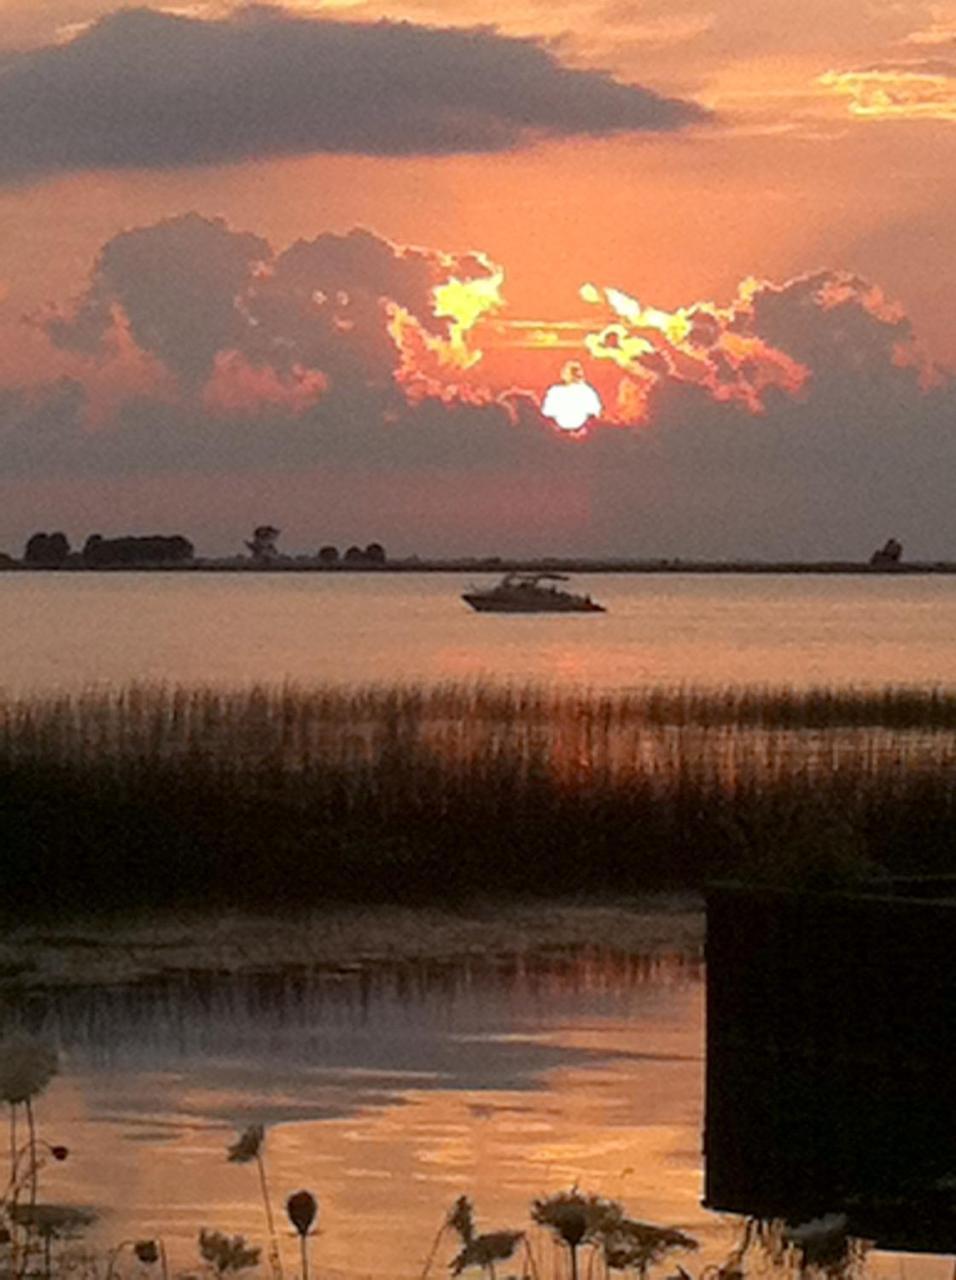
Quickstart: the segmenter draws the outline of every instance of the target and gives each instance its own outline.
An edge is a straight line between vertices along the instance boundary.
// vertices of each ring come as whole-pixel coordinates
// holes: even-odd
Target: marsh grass
[[[912,873],[956,870],[952,833],[956,807],[956,692],[914,689],[656,688],[613,694],[462,682],[429,686],[200,688],[141,686],[0,701],[0,799],[5,817],[5,906],[22,916],[153,906],[311,908],[333,902],[465,902],[478,893],[487,897],[641,893],[647,889],[697,887],[713,876],[744,874],[767,878],[851,879],[877,868]]]

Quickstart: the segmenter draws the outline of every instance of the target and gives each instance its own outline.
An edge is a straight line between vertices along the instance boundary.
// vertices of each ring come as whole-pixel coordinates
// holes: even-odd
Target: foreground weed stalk
[[[27,1117],[29,1165],[27,1175],[29,1182],[31,1215],[36,1206],[37,1184],[39,1165],[37,1150],[38,1141],[32,1099],[43,1091],[58,1069],[58,1055],[51,1046],[31,1036],[16,1034],[0,1042],[0,1101],[6,1101],[10,1110],[10,1168],[9,1183],[4,1198],[4,1207],[10,1222],[11,1244],[11,1273],[18,1277],[23,1275],[28,1265],[30,1249],[29,1230],[25,1229],[22,1236],[18,1230],[17,1208],[21,1182],[19,1171],[20,1155],[17,1148],[16,1123],[16,1107],[23,1106]],[[66,1152],[65,1148],[49,1149],[55,1151]]]
[[[240,1235],[230,1237],[221,1232],[203,1229],[199,1233],[199,1246],[201,1257],[214,1271],[219,1280],[229,1274],[235,1274],[258,1265],[260,1258],[260,1248],[247,1246],[244,1237]]]
[[[28,1096],[24,1102],[28,1128],[30,1159],[30,1204],[32,1210],[36,1204],[38,1179],[37,1146],[36,1125],[31,1100]]]
[[[283,1275],[281,1259],[278,1242],[267,1182],[265,1167],[261,1152],[257,1152],[256,1159],[270,1240],[270,1263],[278,1280],[282,1280]]]
[[[235,1142],[226,1149],[228,1162],[244,1164],[255,1160],[258,1170],[260,1185],[270,1242],[269,1260],[273,1276],[278,1280],[283,1280],[283,1272],[278,1240],[269,1192],[263,1155],[265,1133],[264,1126],[259,1124],[247,1127]]]

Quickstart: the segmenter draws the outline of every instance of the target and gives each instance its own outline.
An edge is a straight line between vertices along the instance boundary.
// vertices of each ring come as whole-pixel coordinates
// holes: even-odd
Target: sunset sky
[[[186,532],[205,555],[237,552],[255,524],[275,523],[289,552],[377,539],[398,554],[542,553],[647,557],[863,558],[892,534],[911,558],[956,560],[956,330],[951,322],[956,232],[956,0],[293,0],[281,6],[209,2],[116,6],[108,0],[0,0],[0,548],[18,554],[31,531],[64,529],[76,544],[92,532]],[[539,411],[545,393],[573,360],[601,397],[603,414],[565,433]]]

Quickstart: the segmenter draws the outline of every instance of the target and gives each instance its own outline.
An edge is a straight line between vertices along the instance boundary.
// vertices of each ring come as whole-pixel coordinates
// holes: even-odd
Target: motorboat
[[[569,581],[567,575],[548,572],[508,572],[497,585],[489,587],[470,587],[461,598],[472,608],[480,612],[605,612],[604,607],[591,599],[590,595],[580,595],[560,588],[557,584]]]

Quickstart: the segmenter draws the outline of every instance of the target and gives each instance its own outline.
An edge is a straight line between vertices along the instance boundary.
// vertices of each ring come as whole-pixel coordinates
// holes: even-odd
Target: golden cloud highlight
[[[506,403],[517,392],[540,405],[560,379],[569,354],[581,361],[582,377],[601,402],[600,421],[611,426],[642,426],[652,421],[654,391],[668,383],[693,385],[719,403],[733,404],[754,415],[764,413],[771,392],[797,398],[803,394],[812,375],[810,365],[761,331],[760,303],[806,281],[797,280],[780,285],[751,278],[743,281],[726,307],[705,299],[670,311],[641,301],[615,285],[582,284],[579,299],[603,318],[553,322],[509,316],[503,292],[504,272],[486,261],[487,275],[466,282],[455,276],[432,290],[433,317],[451,321],[447,333],[430,328],[431,318],[421,319],[403,308],[391,308],[389,330],[400,354],[396,378],[412,403],[434,396],[448,403]],[[891,328],[903,321],[902,312],[889,304],[879,290],[846,273],[822,273],[814,278],[809,301],[815,311],[860,308]]]
[[[869,120],[929,120],[951,122],[956,121],[956,65],[935,60],[874,67],[860,70],[830,71],[818,78],[822,86],[849,99],[848,109],[852,115]]]
[[[733,302],[723,309],[710,300],[669,311],[645,305],[616,287],[583,286],[581,299],[609,309],[615,319],[585,336],[585,348],[594,359],[610,361],[627,374],[627,380],[616,389],[620,410],[632,420],[647,421],[650,393],[664,378],[693,384],[705,389],[718,401],[736,401],[754,414],[764,411],[764,392],[772,386],[795,396],[801,392],[809,376],[809,369],[753,332],[755,296],[766,286],[750,278],[742,283]]]

